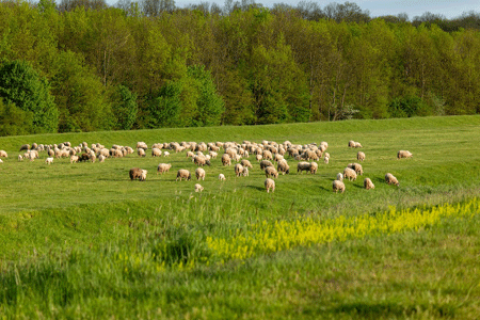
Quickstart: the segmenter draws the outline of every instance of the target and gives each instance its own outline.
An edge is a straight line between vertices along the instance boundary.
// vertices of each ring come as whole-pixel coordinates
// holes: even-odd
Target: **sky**
[[[368,9],[372,17],[384,15],[396,15],[400,13],[407,13],[410,19],[416,16],[419,16],[428,11],[435,14],[441,14],[449,18],[453,18],[458,16],[465,12],[472,11],[480,12],[480,0],[350,0],[350,2],[355,2],[364,10]],[[183,7],[189,4],[194,4],[204,2],[216,3],[223,8],[224,0],[175,0],[176,7]],[[284,3],[295,6],[302,0],[255,0],[255,2],[270,8],[274,3]],[[344,0],[319,0],[315,2],[322,8],[331,2],[344,3]]]

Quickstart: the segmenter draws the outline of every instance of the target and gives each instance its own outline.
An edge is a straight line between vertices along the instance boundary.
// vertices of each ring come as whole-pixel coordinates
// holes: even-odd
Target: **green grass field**
[[[480,199],[480,116],[457,116],[240,127],[225,127],[21,136],[0,138],[0,149],[9,153],[0,168],[0,319],[273,319],[478,319],[480,314]],[[195,180],[175,182],[176,172],[180,167],[194,171],[196,167],[183,152],[166,158],[145,157],[130,156],[103,162],[70,164],[69,159],[57,159],[48,167],[45,152],[35,162],[17,161],[20,145],[34,142],[48,144],[69,141],[75,145],[84,142],[135,146],[138,140],[149,144],[176,141],[263,141],[303,143],[328,141],[331,157],[329,165],[320,162],[317,175],[296,174],[296,160],[289,160],[291,174],[277,178],[275,193],[267,194],[263,185],[265,176],[252,156],[250,160],[254,166],[249,177],[235,178],[233,166],[223,168],[218,157],[207,167],[203,193],[194,193]],[[354,182],[346,182],[346,193],[334,194],[331,186],[336,174],[356,159],[357,150],[346,147],[350,139],[361,142],[365,153],[364,174]],[[149,171],[146,182],[130,181],[127,173],[131,167],[139,167]],[[389,171],[400,180],[400,187],[386,185],[383,177]],[[158,162],[172,163],[170,173],[156,176]],[[396,154],[399,149],[411,150],[415,158],[396,160]],[[363,189],[363,177],[370,177],[377,188],[369,191]],[[222,183],[216,178],[222,172],[228,179]]]

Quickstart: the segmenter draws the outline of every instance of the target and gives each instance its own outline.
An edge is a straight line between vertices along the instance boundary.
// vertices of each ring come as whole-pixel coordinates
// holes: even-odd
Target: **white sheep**
[[[141,175],[139,179],[140,181],[144,181],[146,180],[146,176],[148,171],[146,170],[142,170],[142,171]]]
[[[145,157],[145,150],[142,148],[138,148],[137,152],[138,156],[143,157]]]
[[[52,157],[48,157],[50,158],[46,158],[45,163],[47,163],[49,166],[52,162],[53,163],[54,158]]]
[[[334,180],[332,185],[334,193],[338,193],[339,190],[342,194],[345,190],[345,183],[344,185],[343,181],[338,180]]]
[[[365,153],[360,151],[357,153],[357,160],[362,161],[366,160],[365,159]]]
[[[219,174],[218,179],[222,181],[225,181],[226,179],[224,175],[225,174]]]
[[[157,168],[157,176],[159,173],[162,174],[169,171],[172,166],[171,164],[161,163],[160,163]]]
[[[165,151],[163,155],[165,157],[167,157],[171,154],[167,151]]]
[[[397,178],[390,173],[387,173],[385,176],[385,180],[387,184],[396,184],[394,185],[399,186],[399,183]]]
[[[346,179],[347,177],[349,181],[355,181],[357,177],[356,171],[351,168],[347,167],[346,169],[345,167],[343,174]]]
[[[342,173],[338,173],[336,177],[336,180],[343,181],[343,174]]]
[[[267,178],[264,183],[267,193],[269,193],[271,189],[272,190],[272,194],[275,190],[275,181],[273,179]]]
[[[397,159],[406,158],[412,158],[413,156],[414,155],[410,152],[406,150],[400,150],[397,154]]]
[[[324,163],[327,164],[329,164],[329,160],[330,158],[329,157],[325,157],[324,159]]]
[[[18,155],[18,161],[23,161],[23,157],[20,155]]]
[[[196,185],[195,183],[195,192],[202,192],[204,189],[204,187],[197,183]]]
[[[365,178],[364,181],[364,186],[366,190],[374,189],[375,187],[375,186],[371,180],[370,178]]]
[[[195,174],[198,181],[200,179],[205,180],[206,173],[204,169],[202,168],[198,168],[195,170]]]
[[[98,158],[99,162],[104,162],[106,158],[104,155],[99,155]]]

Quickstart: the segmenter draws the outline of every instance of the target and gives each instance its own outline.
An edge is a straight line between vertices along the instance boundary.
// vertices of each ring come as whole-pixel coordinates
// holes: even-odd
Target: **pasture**
[[[9,152],[0,169],[0,315],[6,318],[145,319],[261,319],[265,318],[318,319],[476,319],[480,313],[479,229],[480,161],[480,116],[457,116],[240,127],[226,127],[37,135],[0,138],[0,149]],[[265,139],[282,143],[286,140],[300,144],[329,142],[330,164],[320,161],[317,174],[296,174],[297,161],[287,158],[291,174],[277,177],[275,193],[266,193],[263,185],[265,177],[252,154],[249,159],[254,166],[248,177],[235,177],[234,166],[222,167],[220,156],[205,167],[206,179],[200,182],[205,189],[202,193],[194,193],[196,167],[183,152],[160,158],[152,157],[150,147],[145,158],[132,155],[99,163],[70,163],[69,159],[55,159],[50,166],[45,163],[45,151],[34,161],[17,161],[20,145],[34,142],[48,144],[70,141],[74,146],[82,142],[135,146],[138,141],[145,141],[149,147],[154,143],[177,141],[261,141]],[[346,191],[342,194],[332,193],[332,183],[337,173],[356,160],[357,151],[365,151],[364,174],[354,182],[345,181]],[[148,170],[146,181],[129,181],[128,172],[133,166]],[[189,169],[193,181],[175,181],[177,169]],[[172,163],[169,173],[157,176],[156,169],[159,162]],[[400,180],[400,187],[385,184],[384,177],[388,171]],[[412,151],[414,158],[396,160],[399,149]],[[364,177],[369,177],[377,188],[367,191],[363,187]],[[362,149],[347,148],[349,139],[362,142]],[[227,177],[225,183],[216,179],[221,172]]]

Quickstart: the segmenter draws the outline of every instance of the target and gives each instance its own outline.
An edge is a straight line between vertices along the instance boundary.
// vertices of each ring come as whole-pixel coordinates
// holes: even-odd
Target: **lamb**
[[[273,167],[273,165],[270,161],[266,160],[262,160],[260,163],[260,169],[263,170],[268,167],[271,166]]]
[[[343,174],[342,173],[338,173],[336,177],[336,180],[343,181]]]
[[[199,166],[203,166],[207,165],[209,166],[211,165],[209,160],[208,160],[203,156],[195,156],[195,158],[193,158],[195,164]]]
[[[224,175],[225,174],[219,174],[218,179],[222,181],[225,181],[226,179]]]
[[[18,155],[18,161],[23,161],[23,157],[20,155]]]
[[[159,173],[162,174],[167,172],[171,169],[172,165],[170,164],[164,163],[160,163],[157,168],[157,176]]]
[[[357,160],[362,161],[366,160],[365,159],[365,153],[360,151],[357,153]]]
[[[289,174],[289,166],[286,160],[284,159],[277,162],[277,171],[282,173],[282,175]]]
[[[195,170],[195,174],[198,181],[200,179],[205,180],[206,173],[204,169],[202,168],[198,168]]]
[[[278,173],[276,169],[272,166],[268,166],[270,167],[266,167],[265,170],[266,177],[269,177],[278,178]]]
[[[385,176],[385,179],[386,183],[390,185],[391,184],[396,184],[394,185],[399,186],[399,183],[396,177],[389,173],[388,172]]]
[[[397,159],[408,158],[412,158],[413,156],[414,155],[410,152],[406,150],[400,150],[397,154]]]
[[[131,180],[139,179],[139,181],[145,181],[146,179],[147,170],[145,170],[138,168],[131,168],[129,172],[129,176]]]
[[[214,151],[210,151],[209,154],[212,159],[215,159],[218,155],[218,153]]]
[[[229,155],[227,154],[223,154],[222,157],[222,162],[223,166],[230,166],[231,164],[231,159]]]
[[[375,186],[371,180],[370,178],[365,178],[364,181],[364,186],[366,190],[374,189],[375,187]]]
[[[269,193],[271,189],[272,190],[272,194],[275,190],[275,181],[273,179],[267,178],[264,183],[265,187],[267,191],[267,193]]]
[[[202,192],[204,189],[204,187],[197,183],[194,188],[195,188],[195,192]]]
[[[162,153],[162,151],[158,148],[153,148],[152,151],[152,156],[155,157],[160,157]]]
[[[342,194],[345,190],[345,183],[344,185],[343,181],[338,180],[334,180],[332,185],[334,193],[338,193],[339,190]]]
[[[138,148],[137,151],[138,156],[143,157],[145,157],[146,156],[145,151],[143,148]]]
[[[253,168],[253,167],[249,160],[244,159],[242,160],[241,160],[240,164],[244,167],[246,167]]]
[[[98,158],[99,162],[104,162],[106,158],[104,155],[99,155]]]
[[[256,158],[257,162],[261,160],[262,160],[262,155],[260,154],[256,154]]]
[[[355,148],[355,141],[351,140],[348,142],[348,147]]]
[[[164,157],[167,157],[171,154],[167,151],[165,151],[163,154]]]
[[[8,156],[7,152],[3,150],[0,150],[0,158],[7,158]]]
[[[243,166],[241,164],[237,163],[235,166],[235,173],[237,177],[240,177],[243,172]]]
[[[74,155],[70,157],[70,163],[74,163],[75,161],[75,163],[79,161],[79,157],[75,155]]]
[[[347,177],[349,181],[355,181],[357,177],[356,171],[351,168],[347,167],[346,169],[345,167],[343,174],[346,179]]]
[[[183,179],[187,180],[191,180],[191,174],[188,170],[184,169],[179,169],[177,173],[176,180],[177,182],[180,178],[180,182]]]
[[[327,164],[329,164],[329,160],[330,158],[329,157],[325,157],[324,159],[324,163]]]

